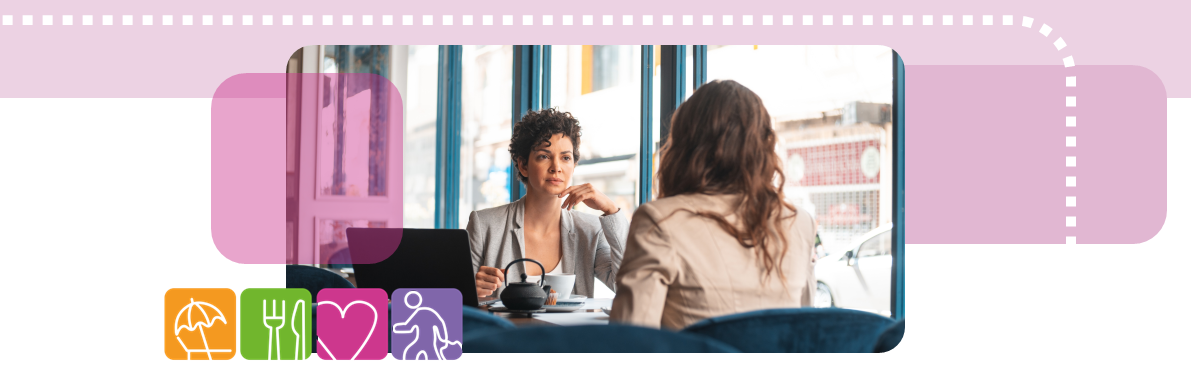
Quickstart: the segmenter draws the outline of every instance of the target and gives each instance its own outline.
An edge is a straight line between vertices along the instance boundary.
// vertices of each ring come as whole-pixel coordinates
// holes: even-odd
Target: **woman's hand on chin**
[[[606,215],[612,214],[619,211],[614,202],[604,194],[597,190],[589,183],[569,187],[561,192],[558,196],[559,198],[566,196],[561,208],[568,209],[572,209],[577,204],[582,203],[591,208],[602,211]]]

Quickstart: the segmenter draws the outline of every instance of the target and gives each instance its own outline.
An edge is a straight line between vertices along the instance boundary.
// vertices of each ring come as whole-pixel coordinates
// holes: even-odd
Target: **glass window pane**
[[[862,244],[858,250],[858,257],[868,257],[877,256],[881,254],[881,238],[879,235],[868,240]]]
[[[388,130],[383,121],[388,114],[369,111],[373,104],[382,101],[381,83],[366,76],[323,75],[323,93],[316,135],[316,197],[383,197],[387,195]],[[389,78],[390,46],[352,45],[323,45],[322,72],[329,74],[369,73]]]
[[[508,149],[512,133],[512,79],[513,45],[488,45],[484,46],[463,46],[462,68],[462,131],[460,193],[459,227],[466,228],[470,212],[507,204],[509,199],[508,170],[512,163]]]
[[[656,177],[658,167],[659,153],[662,146],[661,123],[661,59],[662,55],[661,45],[654,45],[654,59],[652,89],[652,141],[654,141],[652,159],[653,174],[649,177]],[[657,199],[657,192],[656,183],[651,183],[651,188],[650,199]]]
[[[730,79],[741,83],[760,96],[771,116],[780,141],[779,153],[785,158],[786,194],[790,201],[815,214],[819,222],[821,240],[829,254],[846,249],[864,234],[891,220],[891,178],[884,173],[890,169],[891,156],[892,50],[882,46],[734,46],[712,45],[708,47],[708,80]]]
[[[324,260],[319,262],[332,269],[351,268],[351,259],[348,247],[346,232],[346,228],[387,228],[387,222],[382,220],[350,220],[328,219],[317,219],[316,224],[316,244],[319,251],[318,255]]]
[[[592,68],[591,75],[592,87],[590,92],[598,91],[603,89],[615,87],[620,84],[619,79],[621,72],[619,64],[619,58],[623,49],[622,46],[610,46],[601,45],[597,46],[592,46],[591,67]]]
[[[884,232],[866,241],[861,239],[865,234],[892,221],[892,116],[892,50],[882,46],[712,46],[708,47],[708,79],[732,79],[754,91],[766,106],[779,139],[778,152],[784,158],[785,194],[789,201],[815,216],[819,227],[817,233],[827,256],[816,265],[817,279],[835,292],[834,305],[885,313],[889,311],[890,266],[879,266],[890,259],[873,259],[856,267],[848,265],[843,252],[854,248],[859,257],[883,256],[890,253],[890,232]]]
[[[590,183],[616,203],[627,219],[637,207],[640,131],[640,46],[553,46],[552,67],[552,106],[571,113],[578,120],[583,129],[579,149],[580,159],[573,175],[571,185]],[[576,210],[598,215],[603,213],[580,204]]]
[[[892,241],[891,232],[888,231],[881,234],[878,238],[879,239],[877,247],[880,255],[891,255],[892,251],[892,247],[891,243]]]
[[[403,226],[410,228],[434,228],[435,194],[435,146],[437,99],[438,46],[429,46],[407,46],[406,63],[405,91],[402,95],[404,112],[403,184],[404,188],[403,219]]]

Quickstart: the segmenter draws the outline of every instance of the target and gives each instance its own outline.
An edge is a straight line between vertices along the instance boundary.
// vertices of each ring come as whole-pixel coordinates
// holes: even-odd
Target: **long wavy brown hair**
[[[685,194],[735,194],[741,197],[736,212],[741,228],[727,221],[726,215],[703,211],[693,211],[697,215],[711,219],[746,248],[753,248],[762,265],[766,282],[775,271],[784,287],[785,275],[781,268],[787,249],[788,242],[782,229],[782,208],[789,209],[791,218],[797,210],[784,200],[783,189],[785,178],[776,149],[777,137],[772,127],[770,116],[759,97],[743,85],[731,80],[716,80],[703,85],[674,112],[666,144],[661,148],[659,166],[656,178],[659,198]]]

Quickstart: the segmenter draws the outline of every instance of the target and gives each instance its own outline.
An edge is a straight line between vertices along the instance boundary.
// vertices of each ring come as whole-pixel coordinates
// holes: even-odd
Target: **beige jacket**
[[[664,198],[642,205],[633,216],[623,260],[616,278],[617,294],[614,300],[611,317],[612,321],[656,328],[680,329],[707,318],[762,309],[811,306],[815,290],[815,280],[813,272],[814,228],[810,214],[798,209],[796,217],[786,219],[782,225],[788,241],[787,253],[781,265],[786,278],[786,286],[782,285],[775,272],[767,283],[763,283],[763,265],[751,248],[744,248],[714,221],[683,210],[712,211],[721,214],[732,214],[740,196],[689,194]],[[739,224],[735,214],[725,217],[730,222]]]

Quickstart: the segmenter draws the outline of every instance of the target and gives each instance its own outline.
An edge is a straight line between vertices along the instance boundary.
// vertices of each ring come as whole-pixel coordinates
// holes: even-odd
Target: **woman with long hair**
[[[657,177],[658,199],[641,206],[633,216],[623,260],[616,280],[618,289],[612,309],[611,320],[656,328],[680,329],[706,318],[767,308],[810,306],[814,297],[814,225],[810,215],[785,201],[782,190],[785,179],[776,149],[777,137],[766,109],[758,95],[734,81],[713,81],[700,87],[673,115],[667,143],[662,147]]]

